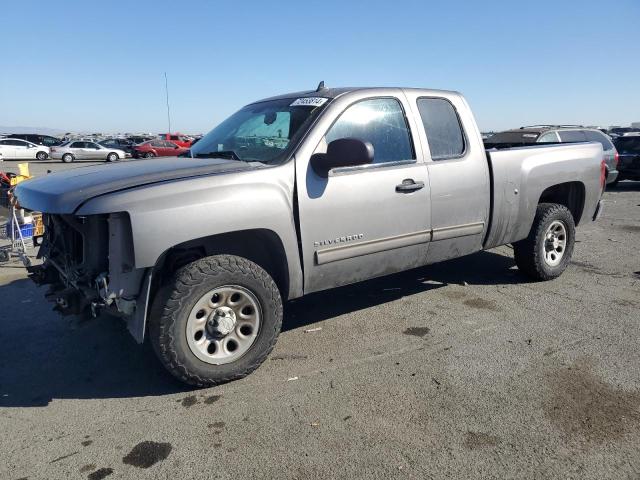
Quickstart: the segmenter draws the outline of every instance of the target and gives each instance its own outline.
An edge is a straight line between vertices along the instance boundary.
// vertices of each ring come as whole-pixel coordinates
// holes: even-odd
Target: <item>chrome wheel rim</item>
[[[245,354],[255,342],[261,325],[261,311],[259,302],[253,293],[242,287],[235,285],[228,285],[213,289],[202,295],[190,311],[186,328],[187,342],[192,353],[201,360],[210,364],[226,364],[237,360]]]
[[[550,224],[545,233],[543,248],[544,259],[546,264],[553,267],[559,265],[565,253],[567,242],[567,229],[563,222],[556,220]]]

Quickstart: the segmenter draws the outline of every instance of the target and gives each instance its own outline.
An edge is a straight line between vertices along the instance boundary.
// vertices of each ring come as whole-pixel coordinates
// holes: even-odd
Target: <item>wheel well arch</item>
[[[260,266],[271,276],[278,287],[283,299],[289,298],[289,273],[286,252],[282,240],[274,231],[267,229],[249,229],[212,235],[187,241],[170,248],[160,256],[154,267],[154,276],[158,282],[163,283],[177,270],[187,264],[204,257],[219,254],[235,255],[246,258]]]
[[[585,187],[583,183],[578,181],[573,181],[557,184],[549,187],[544,190],[540,196],[538,203],[554,203],[564,205],[571,212],[576,226],[579,224],[583,212],[585,201]]]

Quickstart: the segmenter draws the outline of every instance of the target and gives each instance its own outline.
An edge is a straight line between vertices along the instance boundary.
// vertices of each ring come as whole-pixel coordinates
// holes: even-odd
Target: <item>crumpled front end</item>
[[[45,233],[38,255],[43,260],[41,265],[29,267],[29,275],[38,285],[50,285],[45,298],[56,304],[53,309],[64,315],[88,314],[96,317],[102,311],[125,318],[134,337],[141,342],[144,334],[144,320],[151,273],[134,267],[130,220],[125,212],[106,215],[90,215],[86,216],[45,214]]]

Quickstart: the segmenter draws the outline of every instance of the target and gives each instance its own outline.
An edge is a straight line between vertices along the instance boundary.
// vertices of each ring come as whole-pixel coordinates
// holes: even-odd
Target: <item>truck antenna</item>
[[[316,92],[319,92],[325,89],[325,82],[321,80],[317,87]]]

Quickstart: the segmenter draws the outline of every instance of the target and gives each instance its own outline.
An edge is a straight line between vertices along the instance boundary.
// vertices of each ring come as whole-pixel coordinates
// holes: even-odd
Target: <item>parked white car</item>
[[[9,160],[18,159],[16,160],[29,159],[46,160],[50,154],[50,148],[42,145],[38,145],[25,140],[10,138],[0,138],[0,153],[3,159]]]
[[[51,147],[51,158],[56,159],[60,159],[66,163],[72,162],[77,159],[90,160],[104,160],[111,162],[126,158],[126,153],[122,150],[105,147],[97,143],[89,141],[74,140],[55,147]]]

